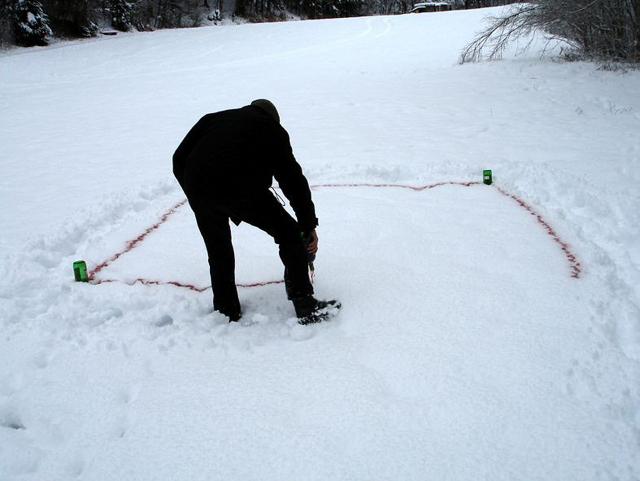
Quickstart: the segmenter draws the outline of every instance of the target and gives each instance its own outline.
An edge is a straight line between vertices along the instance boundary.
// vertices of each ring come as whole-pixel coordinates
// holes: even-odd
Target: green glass
[[[75,281],[80,282],[88,282],[88,274],[87,269],[86,262],[82,260],[73,262],[73,269],[74,273]]]
[[[483,170],[483,180],[484,184],[489,185],[493,184],[492,183],[492,171],[490,170]]]

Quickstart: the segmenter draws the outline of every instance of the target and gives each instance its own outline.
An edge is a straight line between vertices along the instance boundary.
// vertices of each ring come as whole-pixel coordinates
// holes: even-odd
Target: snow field
[[[458,51],[480,26],[487,11],[155,32],[0,56],[1,156],[0,196],[3,204],[0,245],[6,253],[0,271],[0,479],[416,479],[569,480],[640,479],[640,295],[640,251],[637,246],[640,76],[596,71],[593,65],[539,60],[537,51],[498,63],[455,66]],[[445,186],[422,192],[388,189],[319,189],[313,192],[321,222],[316,287],[319,297],[339,297],[345,306],[333,324],[298,327],[281,285],[239,291],[246,316],[234,326],[211,312],[210,295],[168,286],[72,283],[71,262],[84,257],[92,267],[119,250],[183,197],[170,174],[170,154],[190,126],[205,112],[242,105],[257,97],[274,99],[311,183],[354,182],[422,184],[453,180],[477,181],[483,168],[493,168],[496,184],[528,201],[571,246],[584,266],[582,279],[572,279],[565,256],[533,217],[489,186]],[[98,275],[128,281],[138,276],[208,284],[205,254],[187,205],[138,246]],[[281,277],[274,244],[244,224],[234,230],[239,280],[251,282]]]

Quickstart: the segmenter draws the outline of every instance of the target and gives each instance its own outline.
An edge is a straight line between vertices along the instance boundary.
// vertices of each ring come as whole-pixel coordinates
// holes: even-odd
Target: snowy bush
[[[133,25],[133,19],[135,11],[135,1],[119,0],[111,0],[109,4],[109,12],[111,16],[111,23],[114,28],[121,31],[129,31]]]
[[[40,2],[36,0],[18,0],[15,5],[13,14],[14,22],[13,26],[16,43],[23,46],[43,46],[48,44],[48,39],[53,33],[49,25],[49,20]]]

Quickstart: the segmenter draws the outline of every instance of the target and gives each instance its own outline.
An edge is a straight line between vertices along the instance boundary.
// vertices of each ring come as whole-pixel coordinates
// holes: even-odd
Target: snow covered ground
[[[329,480],[639,480],[640,472],[640,74],[599,71],[593,64],[557,62],[540,56],[541,43],[526,54],[491,63],[459,66],[456,55],[493,10],[220,27],[138,34],[5,53],[0,56],[0,246],[4,254],[0,271],[0,480]],[[279,108],[299,160],[312,184],[427,184],[481,181],[482,168],[493,168],[496,186],[448,184],[422,190],[387,187],[319,187],[313,190],[320,220],[316,288],[319,297],[339,297],[345,305],[335,323],[298,327],[280,284],[240,289],[245,315],[241,323],[230,325],[211,311],[211,294],[169,285],[129,285],[138,278],[207,286],[206,256],[188,206],[182,206],[138,245],[96,274],[96,279],[119,281],[94,285],[73,283],[71,263],[82,258],[93,268],[119,251],[184,198],[171,174],[170,154],[202,113],[241,106],[258,97],[271,98]],[[243,224],[234,230],[239,282],[250,284],[281,278],[274,243]],[[518,198],[542,217],[546,225],[498,188]]]

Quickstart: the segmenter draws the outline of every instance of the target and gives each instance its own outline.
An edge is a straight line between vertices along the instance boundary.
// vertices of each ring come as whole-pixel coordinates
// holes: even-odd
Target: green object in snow
[[[82,260],[73,262],[73,269],[74,273],[75,281],[80,282],[88,282],[88,274],[87,269],[86,262]]]

